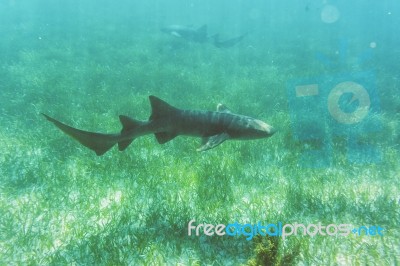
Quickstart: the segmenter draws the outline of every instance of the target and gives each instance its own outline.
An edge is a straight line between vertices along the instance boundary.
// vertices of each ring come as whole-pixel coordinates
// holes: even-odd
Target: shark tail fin
[[[90,132],[77,129],[62,123],[59,121],[47,115],[42,113],[42,114],[47,120],[51,122],[57,127],[65,133],[75,139],[83,145],[94,151],[98,156],[102,155],[114,146],[118,141],[119,135],[111,134],[106,134]]]
[[[120,121],[123,126],[122,130],[121,131],[121,136],[124,136],[125,133],[136,130],[138,128],[144,124],[145,124],[145,122],[130,118],[130,117],[122,115],[119,116]],[[124,151],[132,142],[134,139],[135,138],[131,138],[129,139],[123,140],[118,142],[118,147],[120,151]]]

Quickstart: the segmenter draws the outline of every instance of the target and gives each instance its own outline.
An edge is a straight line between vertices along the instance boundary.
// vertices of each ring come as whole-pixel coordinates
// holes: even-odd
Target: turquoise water
[[[398,265],[400,261],[399,241],[400,205],[400,166],[398,162],[400,145],[399,47],[400,5],[394,1],[302,1],[294,4],[289,1],[139,1],[21,1],[1,0],[0,5],[0,164],[0,264],[123,265],[346,265],[358,264]],[[223,103],[234,113],[251,116],[266,122],[278,130],[271,138],[252,140],[229,140],[206,152],[196,152],[201,142],[200,138],[180,136],[162,145],[151,135],[138,138],[122,153],[115,147],[100,157],[63,133],[39,114],[45,113],[64,123],[80,129],[104,133],[119,133],[121,127],[118,116],[122,114],[136,119],[147,120],[151,113],[148,95],[154,95],[179,108],[215,111],[217,104]],[[331,225],[331,235],[293,234],[285,238],[275,235],[261,236],[248,226],[240,235],[208,236],[199,227],[199,237],[188,225],[194,219],[194,224],[253,225],[282,224]],[[344,223],[351,232],[341,236],[339,226]],[[181,29],[163,30],[170,25],[181,25]],[[232,227],[232,234],[240,232],[240,228]]]

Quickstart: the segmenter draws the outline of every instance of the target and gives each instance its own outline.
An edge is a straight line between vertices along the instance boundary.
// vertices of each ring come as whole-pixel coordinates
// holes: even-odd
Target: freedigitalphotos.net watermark
[[[312,237],[316,236],[335,237],[341,236],[345,237],[352,234],[358,236],[383,236],[383,232],[385,229],[379,226],[363,226],[355,227],[350,224],[335,224],[323,225],[320,221],[316,224],[307,224],[307,225],[299,223],[285,224],[281,222],[273,223],[263,223],[259,222],[256,224],[242,224],[237,222],[226,224],[220,224],[214,225],[205,223],[195,224],[196,220],[192,219],[188,224],[188,236],[198,236],[202,235],[209,236],[243,236],[247,241],[252,240],[256,235],[265,236],[280,237],[284,240],[290,236],[308,236]]]

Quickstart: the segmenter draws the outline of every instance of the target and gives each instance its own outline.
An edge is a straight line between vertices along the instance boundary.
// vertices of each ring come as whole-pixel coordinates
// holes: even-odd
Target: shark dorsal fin
[[[137,120],[129,117],[128,116],[120,115],[119,117],[120,121],[123,126],[122,130],[121,131],[121,135],[122,135],[127,132],[132,131],[143,125],[145,123],[142,121]],[[120,151],[123,151],[124,150],[132,143],[133,139],[132,137],[131,139],[129,139],[118,142],[118,147]]]
[[[233,113],[223,104],[219,103],[217,106],[217,112],[229,113]]]
[[[130,130],[133,130],[142,125],[143,125],[143,121],[136,120],[124,115],[120,115],[119,118],[121,123],[123,127],[121,131],[121,133],[124,133]]]
[[[226,140],[227,140],[231,137],[226,133],[225,132],[220,134],[208,137],[203,137],[202,141],[202,145],[201,147],[196,150],[198,151],[205,151],[213,148],[217,146]]]
[[[206,36],[207,36],[207,26],[206,24],[202,26],[196,30],[199,34]]]
[[[167,116],[169,116],[174,113],[178,111],[178,109],[170,105],[164,101],[154,96],[149,96],[150,104],[151,102],[152,113],[149,119],[149,120],[153,120],[159,118]]]

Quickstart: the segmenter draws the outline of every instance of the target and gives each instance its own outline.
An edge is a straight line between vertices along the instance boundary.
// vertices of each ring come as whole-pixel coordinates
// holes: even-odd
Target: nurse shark
[[[250,117],[233,113],[223,105],[219,104],[216,111],[183,110],[172,106],[164,101],[154,96],[149,96],[152,112],[148,121],[137,120],[120,114],[119,118],[123,128],[120,133],[109,134],[90,132],[71,127],[47,115],[42,113],[43,116],[66,134],[75,139],[83,145],[92,150],[99,156],[102,155],[117,144],[120,151],[124,151],[132,142],[136,138],[145,135],[154,134],[159,144],[163,144],[173,139],[177,136],[182,135],[198,137],[202,138],[202,145],[196,151],[205,151],[215,147],[227,140],[234,139],[240,140],[266,138],[271,136],[275,133],[275,129],[263,121]]]
[[[212,36],[208,36],[207,29],[207,25],[204,25],[196,29],[197,28],[187,26],[179,25],[170,25],[165,27],[161,28],[161,31],[176,37],[189,41],[200,43],[212,42],[213,45],[218,48],[226,48],[233,47],[243,39],[247,34],[244,34],[237,37],[226,40],[221,41],[218,33]]]

